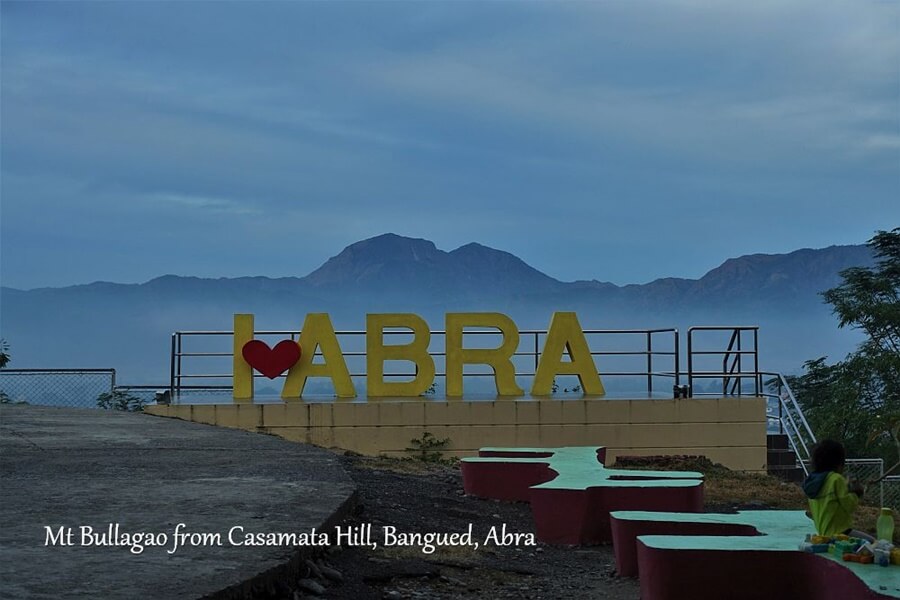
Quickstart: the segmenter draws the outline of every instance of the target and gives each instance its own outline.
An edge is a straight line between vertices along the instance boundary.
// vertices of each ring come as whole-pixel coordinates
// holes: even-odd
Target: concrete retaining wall
[[[400,400],[396,401],[248,404],[150,406],[146,410],[151,414],[278,435],[286,439],[328,447],[337,447],[369,455],[408,456],[410,441],[428,431],[437,439],[449,438],[446,455],[472,456],[483,446],[553,447],[571,445],[600,445],[608,447],[608,460],[614,461],[617,455],[698,454],[737,470],[764,472],[766,468],[766,426],[765,401],[761,398],[693,398],[656,400],[518,400],[472,401]]]

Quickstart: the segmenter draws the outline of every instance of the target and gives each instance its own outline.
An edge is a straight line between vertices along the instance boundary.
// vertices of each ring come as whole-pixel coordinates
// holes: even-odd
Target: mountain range
[[[338,329],[363,328],[367,312],[419,312],[435,329],[443,329],[443,313],[486,310],[508,313],[522,329],[546,329],[552,311],[576,310],[584,328],[642,328],[718,324],[760,324],[762,366],[775,370],[796,371],[804,360],[824,355],[840,359],[859,339],[853,332],[841,331],[819,293],[839,283],[841,269],[874,263],[869,247],[860,245],[798,250],[787,254],[757,254],[728,259],[699,279],[665,278],[646,283],[620,286],[597,280],[562,282],[539,271],[512,254],[472,242],[447,253],[428,240],[386,234],[352,244],[305,277],[247,277],[208,279],[167,275],[139,284],[95,283],[67,287],[24,290],[0,287],[0,334],[11,344],[13,360],[9,367],[116,367],[124,382],[158,384],[168,382],[170,333],[177,330],[230,330],[233,312],[255,312],[258,329],[299,329],[306,312],[329,312]]]

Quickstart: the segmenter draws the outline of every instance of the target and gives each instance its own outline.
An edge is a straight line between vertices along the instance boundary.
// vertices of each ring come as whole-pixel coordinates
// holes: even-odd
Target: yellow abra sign
[[[326,377],[331,379],[338,397],[356,398],[356,391],[328,313],[311,313],[306,316],[298,341],[284,340],[272,348],[254,337],[254,318],[252,314],[234,314],[234,344],[233,387],[235,400],[253,399],[254,369],[273,379],[287,371],[281,395],[286,400],[301,398],[309,377]],[[367,396],[372,397],[415,397],[423,394],[433,383],[436,371],[433,358],[429,353],[431,332],[425,320],[412,313],[367,314],[366,323],[366,358]],[[445,315],[446,392],[448,397],[461,397],[463,393],[463,367],[468,364],[489,365],[493,371],[497,394],[505,396],[524,395],[524,390],[517,385],[512,358],[519,347],[519,331],[512,319],[501,313],[449,313]],[[605,391],[583,331],[574,312],[555,312],[552,317],[532,383],[531,396],[551,395],[554,377],[558,375],[578,376],[584,395],[604,395]],[[463,336],[465,328],[494,328],[500,333],[502,342],[497,348],[463,348]],[[416,374],[409,382],[384,381],[384,361],[409,361],[416,365]],[[412,333],[412,341],[406,344],[385,345],[384,332],[385,328],[404,328]],[[322,355],[322,363],[312,363],[317,351]]]

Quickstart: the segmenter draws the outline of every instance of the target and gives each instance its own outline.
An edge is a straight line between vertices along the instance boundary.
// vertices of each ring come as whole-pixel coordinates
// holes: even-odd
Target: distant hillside
[[[715,294],[776,295],[781,298],[803,296],[830,288],[840,282],[839,272],[848,267],[872,264],[872,256],[867,246],[832,246],[824,249],[804,249],[781,255],[754,254],[726,260],[723,264],[707,273],[692,287],[691,294],[697,298]]]
[[[546,328],[553,310],[577,310],[585,327],[605,328],[671,326],[683,328],[693,324],[751,323],[763,326],[763,366],[791,370],[804,360],[825,354],[842,355],[856,342],[852,333],[838,331],[834,319],[818,294],[840,282],[840,269],[873,263],[866,246],[840,246],[775,255],[758,254],[729,259],[699,279],[663,278],[647,284],[619,286],[596,280],[563,283],[535,269],[512,254],[473,243],[446,253],[429,241],[387,234],[352,244],[305,277],[278,278],[254,277],[207,279],[166,275],[141,284],[94,283],[76,286],[25,291],[2,288],[0,296],[2,335],[13,347],[14,367],[115,366],[127,381],[156,384],[167,380],[170,332],[191,329],[229,330],[233,312],[254,312],[263,328],[298,328],[306,312],[330,312],[337,328],[363,327],[366,312],[413,311],[422,314],[439,330],[445,311],[492,310],[508,313],[524,328]]]

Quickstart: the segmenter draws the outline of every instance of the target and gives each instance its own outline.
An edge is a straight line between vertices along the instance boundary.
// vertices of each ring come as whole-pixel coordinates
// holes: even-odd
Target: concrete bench
[[[554,448],[481,448],[478,457],[465,458],[461,460],[464,489],[467,494],[478,497],[530,503],[535,521],[537,540],[551,544],[586,545],[610,543],[612,539],[609,512],[623,509],[695,512],[703,511],[703,475],[697,472],[609,469],[604,466],[605,448],[593,446]]]

